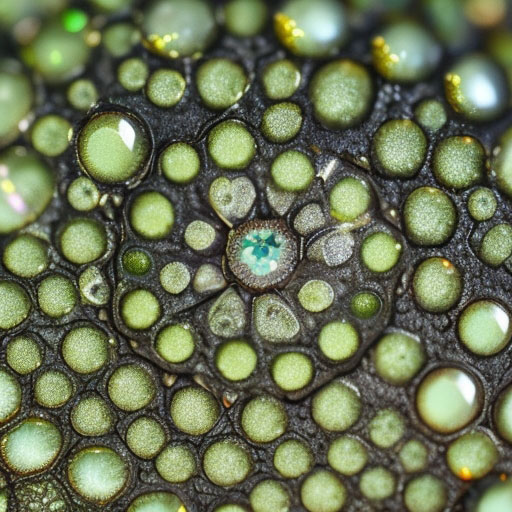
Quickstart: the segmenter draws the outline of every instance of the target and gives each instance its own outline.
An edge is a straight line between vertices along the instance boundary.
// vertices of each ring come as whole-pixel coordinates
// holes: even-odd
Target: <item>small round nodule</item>
[[[297,241],[282,220],[260,220],[256,219],[243,224],[230,232],[226,252],[229,267],[235,278],[245,287],[260,291],[281,286],[286,283],[295,269],[298,261],[298,252]]]

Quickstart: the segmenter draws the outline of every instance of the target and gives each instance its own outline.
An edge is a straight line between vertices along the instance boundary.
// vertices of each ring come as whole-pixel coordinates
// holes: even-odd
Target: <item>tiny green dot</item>
[[[267,443],[272,441],[283,435],[286,430],[288,422],[288,418],[285,410],[281,402],[274,398],[269,396],[259,396],[249,401],[244,407],[241,417],[241,425],[248,438],[255,442],[262,443]]]
[[[121,305],[121,315],[124,322],[130,329],[138,330],[142,330],[150,328],[157,321],[161,314],[161,307],[159,301],[152,292],[144,289],[137,289],[129,292],[123,297]]]
[[[468,199],[468,211],[473,219],[480,222],[491,219],[494,215],[498,205],[496,197],[493,191],[488,188],[480,187],[471,193]]]
[[[48,370],[38,376],[34,385],[34,398],[42,407],[55,408],[60,407],[69,401],[74,391],[72,383],[68,376],[60,371]]]
[[[315,176],[315,171],[309,157],[299,151],[293,150],[282,152],[272,163],[271,168],[271,175],[276,185],[281,189],[290,192],[300,192],[304,191],[309,187]]]
[[[334,321],[325,325],[321,330],[318,339],[318,345],[323,355],[333,361],[343,361],[353,356],[359,348],[360,340],[357,330],[348,322]]]
[[[301,441],[292,439],[282,442],[276,449],[273,460],[274,466],[281,475],[285,478],[296,478],[308,472],[311,468],[314,462],[314,457],[312,452],[308,445]]]
[[[67,193],[67,198],[71,206],[78,211],[90,211],[98,206],[100,198],[100,194],[98,189],[94,182],[85,176],[82,176],[75,179],[68,188]]]
[[[165,177],[170,181],[177,184],[186,184],[194,180],[199,173],[201,163],[197,151],[191,145],[181,142],[170,144],[165,148],[160,157],[160,166]]]
[[[146,62],[139,58],[131,58],[122,62],[118,69],[118,74],[117,74],[119,82],[125,89],[131,92],[135,92],[140,90],[145,86],[149,73],[149,69]]]
[[[389,448],[396,444],[401,439],[405,432],[405,427],[403,418],[398,412],[393,409],[382,409],[371,419],[368,426],[370,439],[376,445],[381,448]]]
[[[328,309],[332,304],[334,300],[334,292],[331,286],[327,282],[320,280],[310,280],[302,286],[298,293],[298,298],[302,307],[308,311],[316,313]]]
[[[409,512],[442,512],[445,508],[447,500],[447,493],[445,485],[439,478],[427,474],[415,478],[408,482],[404,491],[404,502]]]
[[[176,364],[181,363],[189,359],[195,351],[195,344],[194,337],[188,326],[180,325],[176,324],[165,327],[160,331],[156,339],[155,348],[158,354],[167,362]]]
[[[261,129],[264,135],[269,141],[277,143],[284,143],[289,141],[295,137],[299,132],[302,125],[303,118],[301,109],[297,104],[285,102],[272,105],[265,110],[262,120]]]
[[[446,123],[447,119],[446,111],[443,105],[440,101],[433,99],[427,99],[420,102],[415,109],[414,112],[419,124],[426,130],[434,132],[438,131]]]
[[[107,236],[104,226],[95,220],[86,218],[75,218],[68,222],[61,231],[59,243],[62,253],[66,259],[72,263],[79,265],[91,262],[100,258],[107,251]]]
[[[34,147],[37,151],[46,156],[53,157],[60,155],[68,148],[72,132],[72,127],[69,121],[58,115],[47,115],[38,119],[33,125],[31,135],[31,140]]]
[[[372,292],[365,292],[360,292],[354,295],[351,301],[350,306],[351,313],[358,318],[363,320],[367,320],[372,318],[381,310],[382,302],[378,295]]]
[[[77,293],[73,284],[70,279],[61,275],[54,274],[43,279],[39,285],[37,290],[38,302],[42,312],[51,317],[58,318],[70,313],[75,307],[77,300]]]
[[[6,362],[13,370],[22,375],[26,375],[34,371],[42,364],[43,358],[43,352],[39,345],[32,337],[25,335],[20,335],[10,340],[7,345],[6,350]]]
[[[262,73],[262,81],[265,93],[269,99],[278,100],[286,99],[293,95],[299,87],[301,79],[301,73],[295,64],[291,60],[283,59],[272,62],[265,67]]]
[[[329,199],[331,210],[331,215],[336,219],[342,222],[350,222],[354,221],[369,209],[371,201],[371,197],[367,186],[361,180],[351,177],[346,177],[336,183],[330,192]]]
[[[154,104],[163,108],[169,108],[175,106],[182,98],[185,91],[186,85],[185,79],[181,73],[177,71],[168,69],[159,69],[152,74],[147,82],[146,93],[149,100]]]
[[[8,243],[5,248],[3,254],[3,262],[6,268],[12,273],[20,277],[27,278],[31,278],[36,276],[46,269],[49,263],[48,250],[47,244],[42,240],[35,236],[27,234],[19,235]]]
[[[367,463],[368,459],[367,449],[363,443],[357,439],[349,436],[343,436],[336,439],[330,444],[327,455],[327,459],[330,466],[341,474],[349,476],[355,475],[361,471]]]
[[[149,255],[144,251],[137,249],[128,249],[123,255],[122,261],[124,269],[128,272],[133,275],[140,276],[147,274],[151,268],[152,264]]]
[[[171,231],[173,227],[175,219],[174,209],[172,203],[163,195],[155,191],[148,191],[142,193],[136,197],[131,206],[130,211],[130,224],[138,235],[147,239],[161,239],[166,237]]]
[[[392,236],[384,232],[377,232],[370,235],[364,239],[361,249],[361,257],[363,262],[370,271],[380,273],[389,271],[398,263],[402,250],[402,245]]]
[[[82,398],[76,403],[71,411],[70,418],[73,428],[81,435],[90,437],[106,435],[111,430],[114,424],[114,418],[109,406],[104,399],[97,395],[91,395]]]
[[[482,261],[491,266],[496,267],[504,263],[512,254],[512,225],[503,223],[505,224],[499,224],[489,229],[482,239],[478,254]]]
[[[217,234],[215,228],[210,224],[203,221],[197,220],[192,222],[186,227],[184,235],[185,243],[192,249],[196,251],[203,251],[209,248],[215,241]]]
[[[133,364],[126,364],[117,368],[110,377],[107,388],[108,394],[113,403],[121,410],[131,412],[141,409],[152,402],[156,394],[156,388],[152,377],[148,371],[141,366]]]
[[[208,136],[208,151],[215,164],[220,168],[234,170],[240,170],[246,168],[254,157],[256,150],[256,143],[253,137],[242,122],[233,120],[228,120],[220,123],[211,130]]]
[[[158,473],[163,479],[171,483],[183,483],[190,479],[195,473],[197,469],[194,455],[188,446],[181,445],[170,445],[163,449],[156,459],[155,466]]]
[[[240,444],[236,442],[228,440],[223,440],[212,443],[206,450],[203,457],[203,467],[207,477],[216,485],[226,487],[235,485],[244,481],[250,473],[252,466],[251,458],[247,450]]]
[[[302,503],[309,512],[337,512],[341,510],[347,499],[347,490],[339,478],[329,471],[325,470],[318,470],[306,477],[301,486],[300,493]]]
[[[215,357],[215,364],[222,376],[228,380],[235,382],[245,380],[252,374],[256,367],[258,359],[257,354],[253,347],[247,341],[241,340],[230,340],[221,345]]]
[[[304,388],[312,381],[314,372],[313,364],[310,358],[305,354],[297,352],[286,352],[275,357],[271,365],[271,374],[274,381],[281,390],[289,392],[297,391]]]
[[[140,416],[130,424],[126,432],[126,442],[131,451],[139,457],[143,459],[151,459],[157,455],[162,449],[165,443],[166,437],[164,429],[158,421],[150,417],[144,416]],[[157,463],[157,471],[158,469],[158,461]]]
[[[379,466],[365,470],[360,479],[359,486],[361,493],[368,499],[372,501],[379,501],[391,497],[394,493],[396,484],[394,475],[387,469],[381,466]]]
[[[428,463],[428,451],[424,444],[417,440],[414,439],[406,442],[399,451],[399,459],[405,471],[409,473],[418,472],[424,470]]]

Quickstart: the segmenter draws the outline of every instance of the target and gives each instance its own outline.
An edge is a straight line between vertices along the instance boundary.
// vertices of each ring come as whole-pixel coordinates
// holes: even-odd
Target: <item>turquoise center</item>
[[[284,236],[270,229],[253,230],[246,234],[241,243],[240,256],[240,262],[247,265],[253,274],[260,276],[264,276],[277,269],[279,260],[286,245],[286,240]]]

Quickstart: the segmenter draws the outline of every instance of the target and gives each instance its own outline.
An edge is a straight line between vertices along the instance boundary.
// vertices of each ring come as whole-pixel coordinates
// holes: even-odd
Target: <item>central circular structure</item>
[[[284,221],[279,219],[269,220],[261,220],[257,219],[249,221],[230,231],[226,251],[227,260],[229,268],[239,283],[246,287],[254,290],[261,291],[282,286],[288,281],[295,269],[298,261],[298,247],[296,238],[290,231]]]

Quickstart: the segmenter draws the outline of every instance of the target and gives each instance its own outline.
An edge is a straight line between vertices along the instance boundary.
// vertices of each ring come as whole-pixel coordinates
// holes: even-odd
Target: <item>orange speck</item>
[[[459,477],[463,480],[471,480],[472,478],[472,474],[469,468],[467,467],[462,467],[459,472]]]
[[[505,473],[501,473],[499,477],[501,481],[506,481],[507,479],[507,475]]]

